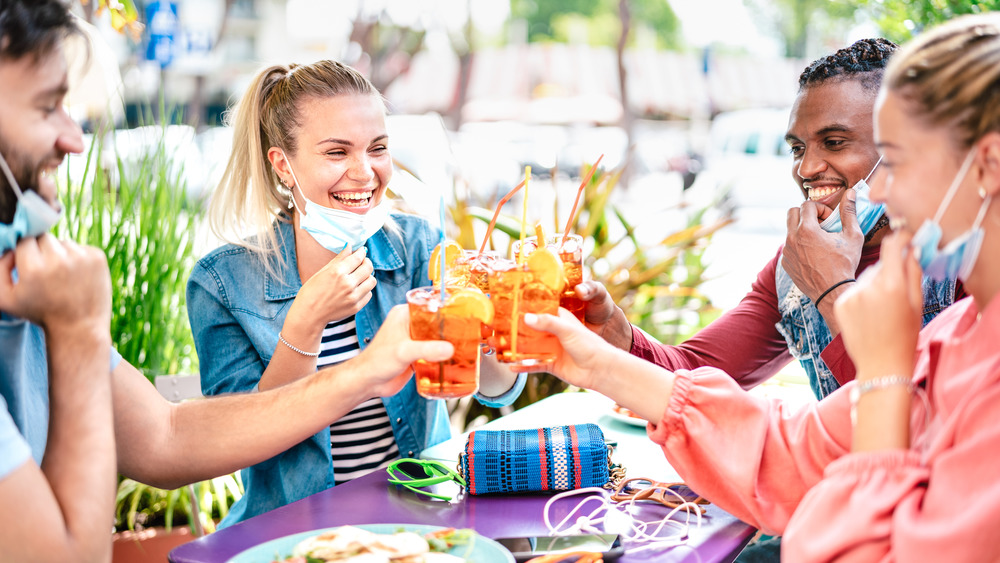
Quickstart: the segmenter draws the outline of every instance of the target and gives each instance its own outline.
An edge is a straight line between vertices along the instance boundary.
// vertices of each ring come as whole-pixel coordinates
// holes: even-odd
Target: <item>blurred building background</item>
[[[487,207],[522,178],[525,164],[542,176],[559,170],[551,184],[573,183],[582,165],[603,154],[605,168],[625,168],[620,206],[636,218],[637,233],[653,240],[684,222],[680,207],[702,207],[722,201],[738,222],[716,236],[718,278],[735,279],[715,296],[723,307],[736,303],[757,270],[783,241],[785,210],[800,201],[783,136],[799,73],[808,62],[862,37],[885,35],[897,41],[953,14],[991,8],[995,2],[911,0],[429,0],[72,0],[82,18],[92,24],[96,46],[86,78],[74,81],[69,108],[90,133],[113,124],[120,153],[160,141],[164,134],[148,124],[164,120],[171,124],[163,141],[182,167],[190,195],[204,197],[222,174],[232,138],[223,117],[261,66],[334,58],[363,70],[385,95],[391,109],[390,129],[394,157],[423,183],[407,185],[413,179],[400,174],[393,186],[415,210],[433,215],[438,193]],[[133,12],[144,28],[138,36],[118,32],[105,6]],[[561,204],[541,198],[535,205],[540,209]]]

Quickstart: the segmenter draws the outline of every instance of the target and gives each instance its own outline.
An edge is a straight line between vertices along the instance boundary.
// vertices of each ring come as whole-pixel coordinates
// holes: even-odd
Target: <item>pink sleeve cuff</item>
[[[689,403],[691,389],[694,384],[692,373],[686,369],[677,371],[668,405],[658,425],[651,422],[647,425],[647,433],[651,440],[660,445],[664,445],[669,435],[682,425],[682,411]]]

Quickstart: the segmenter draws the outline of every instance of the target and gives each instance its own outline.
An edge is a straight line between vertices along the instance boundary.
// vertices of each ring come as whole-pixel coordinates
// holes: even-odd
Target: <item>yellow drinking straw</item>
[[[517,263],[521,267],[524,263],[524,258],[526,254],[524,250],[527,216],[527,210],[528,192],[531,170],[531,166],[525,166],[525,173],[523,198],[522,215]],[[511,354],[517,359],[517,339],[519,324],[520,324],[518,316],[520,289],[520,274],[515,279],[511,321]]]
[[[446,258],[445,245],[446,239],[445,230],[446,226],[445,221],[445,209],[444,196],[442,195],[439,200],[439,219],[441,232],[439,244],[440,252],[440,286],[439,297],[442,304],[446,301],[445,276],[446,268]]]
[[[523,264],[523,258],[525,254],[523,248],[525,240],[526,227],[528,202],[528,188],[531,172],[531,168],[530,165],[525,167],[525,174],[523,200],[523,204],[521,225],[519,242],[520,244],[518,256],[518,265]]]

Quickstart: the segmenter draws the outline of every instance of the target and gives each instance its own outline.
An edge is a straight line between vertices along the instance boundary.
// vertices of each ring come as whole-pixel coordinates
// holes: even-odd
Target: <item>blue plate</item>
[[[305,532],[286,536],[269,541],[243,551],[227,561],[227,563],[270,563],[275,560],[291,556],[294,547],[303,540],[338,528],[334,527]],[[496,542],[476,533],[471,545],[456,546],[447,553],[464,558],[471,563],[514,563],[514,558],[508,550]],[[403,530],[423,535],[443,528],[442,527],[410,524],[363,524],[354,526],[374,533],[391,534]]]

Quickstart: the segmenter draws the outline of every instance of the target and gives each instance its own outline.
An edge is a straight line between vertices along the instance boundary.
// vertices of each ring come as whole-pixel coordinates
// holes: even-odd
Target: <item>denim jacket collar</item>
[[[302,286],[302,281],[299,275],[294,240],[294,226],[290,217],[282,213],[275,221],[275,233],[279,242],[278,249],[286,269],[286,276],[265,269],[265,300],[270,301],[281,301],[295,298]],[[401,255],[403,248],[397,248],[397,244],[402,246],[402,241],[389,236],[384,226],[366,242],[367,254],[375,270],[396,270],[404,267],[404,261]],[[293,244],[280,244],[290,236]]]

